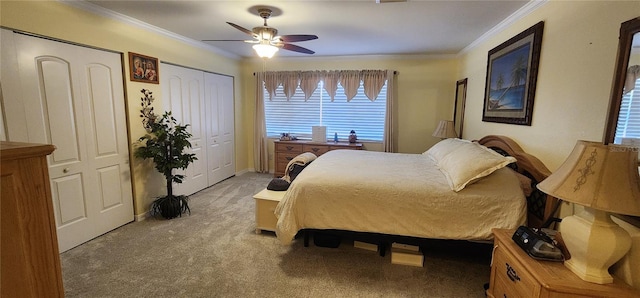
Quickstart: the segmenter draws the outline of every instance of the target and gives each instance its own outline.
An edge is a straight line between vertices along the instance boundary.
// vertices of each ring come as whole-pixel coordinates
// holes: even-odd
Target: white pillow
[[[445,156],[453,151],[457,149],[463,144],[471,143],[471,141],[454,138],[449,138],[441,141],[437,143],[429,149],[422,154],[428,156],[437,163]]]
[[[486,147],[474,142],[458,142],[458,147],[443,156],[436,162],[440,170],[446,177],[449,185],[451,189],[457,192],[478,180],[511,163],[517,161],[513,156],[506,157]]]

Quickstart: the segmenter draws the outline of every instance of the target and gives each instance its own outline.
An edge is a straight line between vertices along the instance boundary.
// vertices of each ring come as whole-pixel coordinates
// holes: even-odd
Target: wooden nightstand
[[[277,219],[274,213],[276,207],[286,192],[287,191],[275,191],[269,190],[265,188],[261,191],[253,196],[255,200],[256,206],[256,228],[255,233],[260,234],[262,230],[266,230],[275,232],[277,221]]]
[[[527,255],[511,238],[515,230],[509,229],[494,229],[493,233],[495,237],[491,272],[490,287],[487,293],[488,297],[600,297],[640,297],[640,291],[635,290],[619,279],[615,279],[614,283],[602,285],[584,281],[577,276],[564,266],[562,262],[538,261]]]

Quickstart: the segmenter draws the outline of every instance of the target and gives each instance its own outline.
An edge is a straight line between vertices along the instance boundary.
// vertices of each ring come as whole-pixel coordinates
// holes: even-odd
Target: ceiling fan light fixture
[[[277,51],[279,50],[278,47],[268,44],[261,44],[263,43],[259,44],[253,45],[253,48],[256,52],[259,57],[264,58],[272,58]]]

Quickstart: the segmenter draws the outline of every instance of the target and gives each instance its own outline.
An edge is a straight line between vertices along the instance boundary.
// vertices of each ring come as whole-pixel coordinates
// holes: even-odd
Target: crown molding
[[[549,0],[531,0],[526,4],[512,14],[508,17],[486,32],[477,39],[471,43],[457,54],[459,56],[468,52],[495,35],[512,25],[519,20],[546,4],[547,4]]]
[[[332,56],[328,55],[324,56],[306,56],[302,57],[284,56],[276,56],[266,60],[269,61],[280,62],[284,61],[297,62],[301,61],[308,62],[313,61],[320,62],[328,60],[335,61],[342,60],[347,61],[370,60],[440,60],[453,59],[457,58],[457,54],[373,54],[371,55],[350,55]],[[256,62],[262,61],[264,59],[257,57],[251,57],[249,58],[244,58],[245,61]]]
[[[242,58],[239,56],[209,45],[200,41],[192,39],[144,22],[139,20],[113,11],[88,2],[83,0],[57,0],[58,2],[77,8],[87,11],[91,13],[119,21],[123,23],[162,35],[195,47],[200,48],[231,59],[238,60]]]

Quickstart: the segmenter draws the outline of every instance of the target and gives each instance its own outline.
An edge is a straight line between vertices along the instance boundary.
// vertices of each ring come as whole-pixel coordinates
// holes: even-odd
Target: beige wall
[[[159,58],[160,60],[235,77],[236,107],[236,135],[241,136],[246,133],[242,101],[236,100],[242,97],[239,80],[240,74],[240,62],[217,54],[209,50],[193,46],[159,34],[78,9],[56,1],[1,1],[0,6],[0,25],[10,28],[86,45],[124,53],[124,66],[128,74],[128,52],[133,52]],[[150,162],[142,163],[132,157],[135,214],[140,215],[147,211],[153,198],[165,194],[163,177],[155,170]],[[134,142],[145,133],[139,119],[140,90],[145,88],[153,91],[156,101],[153,105],[160,110],[162,106],[160,85],[135,82],[130,81],[127,73],[125,85],[128,118],[132,121],[128,124],[130,140]],[[247,146],[241,137],[236,137],[236,169],[243,170],[247,168],[246,159]],[[161,67],[158,76],[163,76]]]
[[[440,119],[453,120],[453,102],[455,94],[455,87],[457,67],[457,59],[452,57],[404,56],[344,56],[346,57],[273,58],[265,63],[261,60],[251,60],[243,62],[243,89],[245,104],[245,119],[251,119],[247,124],[247,138],[248,148],[253,148],[252,135],[253,131],[255,80],[253,73],[265,70],[270,71],[293,70],[333,70],[390,69],[398,72],[397,78],[398,94],[396,107],[397,111],[397,151],[405,153],[422,153],[439,140],[431,136]],[[381,150],[382,146],[378,143],[364,143],[367,150]],[[252,152],[248,152],[249,168],[253,168]],[[273,149],[272,144],[270,149],[271,169],[273,169]]]
[[[461,55],[460,77],[469,77],[465,118],[465,137],[476,138],[489,134],[501,134],[513,138],[527,151],[537,156],[553,171],[559,167],[571,151],[578,140],[602,141],[614,72],[620,24],[625,21],[640,16],[640,1],[558,1],[552,0],[509,27]],[[540,21],[545,21],[536,92],[531,126],[523,126],[482,122],[482,115],[488,51]],[[637,266],[640,254],[640,248],[634,247],[630,255],[617,266],[616,274],[640,289],[640,273]],[[634,236],[635,246],[640,238],[637,228],[629,226],[629,230]],[[562,217],[572,213],[572,206],[563,204]]]
[[[620,23],[640,15],[640,1],[619,2],[611,1],[551,1],[461,56],[460,77],[469,77],[465,119],[465,137],[476,138],[489,134],[502,134],[513,138],[526,150],[537,156],[552,170],[557,169],[571,151],[577,140],[602,141],[610,94],[617,49],[617,43]],[[524,126],[482,122],[482,114],[488,51],[539,21],[545,21],[536,92],[531,126]]]

